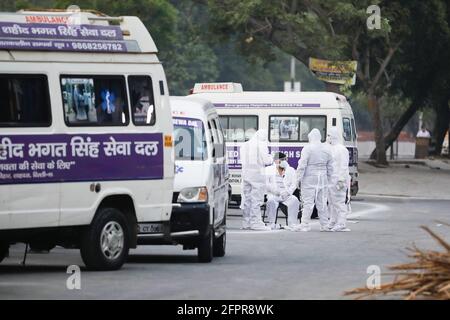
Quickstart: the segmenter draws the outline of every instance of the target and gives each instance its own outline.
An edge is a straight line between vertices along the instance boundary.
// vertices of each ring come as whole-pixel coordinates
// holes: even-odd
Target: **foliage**
[[[159,58],[163,62],[168,80],[171,94],[176,95],[186,95],[196,82],[232,81],[242,83],[246,90],[282,90],[284,81],[289,80],[289,55],[271,46],[269,54],[265,45],[263,50],[256,45],[251,47],[242,47],[237,36],[228,37],[209,31],[211,21],[208,19],[210,12],[206,5],[184,0],[129,0],[119,1],[97,0],[76,0],[76,4],[83,9],[94,9],[110,15],[138,15],[150,31],[159,49]],[[39,8],[57,8],[64,9],[75,2],[72,0],[26,0],[14,1],[4,0],[1,5],[1,10],[11,10]],[[312,76],[308,69],[303,65],[299,63],[297,69],[298,78],[302,83],[302,88],[306,90],[319,90],[324,88],[323,84]],[[246,54],[246,49],[261,52],[261,56]]]
[[[418,91],[414,78],[423,80],[425,75],[429,75],[431,69],[426,56],[420,55],[420,61],[414,51],[408,51],[409,48],[418,48],[417,53],[433,50],[433,44],[425,44],[429,41],[436,43],[441,47],[449,43],[445,30],[448,26],[448,3],[444,0],[433,0],[425,2],[418,0],[295,0],[272,1],[254,0],[242,2],[238,0],[207,0],[214,17],[212,27],[225,35],[234,34],[240,39],[241,51],[247,54],[270,57],[274,46],[287,53],[295,55],[298,59],[306,64],[310,56],[332,60],[340,59],[345,60],[358,60],[357,85],[352,88],[353,95],[363,92],[368,98],[377,147],[377,160],[384,163],[386,160],[382,110],[387,108],[392,97],[404,96],[415,105],[420,104],[414,96]],[[368,5],[378,4],[381,8],[381,28],[377,30],[369,30],[366,25]],[[415,109],[407,109],[390,131],[390,138],[395,137],[414,113]],[[448,50],[442,51],[431,52],[433,62],[436,58],[448,66]],[[423,59],[425,66],[419,66],[419,73],[407,75],[406,70],[414,70]],[[427,39],[419,39],[418,35],[427,35],[431,36]],[[431,31],[427,30],[428,24],[432,26]],[[447,80],[449,73],[443,72]],[[443,90],[438,95],[443,96]]]
[[[172,95],[185,95],[196,82],[229,81],[242,83],[245,90],[282,90],[284,81],[289,79],[289,61],[291,54],[298,59],[297,77],[302,83],[302,90],[324,90],[324,84],[316,79],[306,67],[309,57],[346,60],[358,59],[358,78],[356,87],[340,89],[351,97],[359,127],[375,127],[378,131],[378,140],[382,139],[385,129],[389,130],[386,146],[411,118],[417,109],[431,108],[440,113],[446,105],[445,100],[450,89],[450,36],[449,19],[450,5],[444,0],[430,0],[425,2],[418,0],[288,0],[273,1],[261,0],[125,0],[120,1],[98,0],[77,0],[76,4],[85,9],[96,9],[111,15],[137,15],[142,19],[150,31],[160,51],[159,56],[164,65]],[[1,11],[25,8],[66,8],[74,0],[3,0],[0,4]],[[376,3],[381,7],[381,30],[368,30],[366,26],[367,13],[365,8]],[[367,97],[375,98],[377,113],[369,113]]]

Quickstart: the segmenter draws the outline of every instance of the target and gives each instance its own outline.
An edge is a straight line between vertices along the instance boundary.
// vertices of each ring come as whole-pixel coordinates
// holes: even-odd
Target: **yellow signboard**
[[[353,85],[356,83],[356,79],[357,61],[334,61],[324,60],[313,58],[309,58],[309,66],[310,70],[314,73],[319,80],[326,82],[345,85]]]

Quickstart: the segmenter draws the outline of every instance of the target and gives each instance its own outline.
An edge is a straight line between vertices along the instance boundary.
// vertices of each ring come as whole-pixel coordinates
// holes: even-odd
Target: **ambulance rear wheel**
[[[80,250],[83,261],[88,269],[101,271],[114,270],[120,269],[128,257],[130,242],[126,217],[118,210],[114,208],[102,208],[95,217],[93,222],[82,234]]]

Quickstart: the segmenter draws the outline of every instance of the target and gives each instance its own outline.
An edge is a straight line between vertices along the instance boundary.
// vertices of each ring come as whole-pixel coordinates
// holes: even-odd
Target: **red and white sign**
[[[50,16],[38,15],[30,15],[25,17],[26,21],[26,23],[30,23],[51,24],[68,24],[69,20],[72,17],[68,15],[64,16],[48,15]]]
[[[230,93],[243,92],[242,85],[237,83],[197,83],[194,87],[193,93]]]

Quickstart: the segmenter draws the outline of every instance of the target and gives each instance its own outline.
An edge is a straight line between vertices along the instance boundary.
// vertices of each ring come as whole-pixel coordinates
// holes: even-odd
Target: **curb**
[[[393,195],[379,194],[363,193],[359,192],[357,198],[358,196],[369,197],[388,198],[398,199],[413,200],[417,200],[436,201],[450,201],[450,198],[443,198],[423,197],[418,196],[398,195]]]

